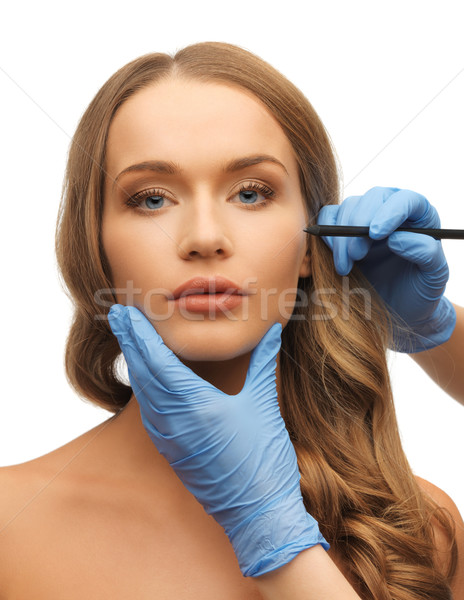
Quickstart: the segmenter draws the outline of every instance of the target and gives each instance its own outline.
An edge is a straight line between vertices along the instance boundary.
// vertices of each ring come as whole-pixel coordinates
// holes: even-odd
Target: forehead
[[[107,144],[108,171],[118,172],[129,164],[152,158],[174,160],[183,165],[199,166],[201,162],[207,161],[210,166],[214,163],[222,164],[232,157],[253,154],[271,154],[283,162],[291,175],[296,173],[297,166],[292,146],[277,121],[264,104],[250,92],[237,87],[220,83],[202,82],[179,79],[171,79],[148,86],[131,96],[118,110],[110,127]]]

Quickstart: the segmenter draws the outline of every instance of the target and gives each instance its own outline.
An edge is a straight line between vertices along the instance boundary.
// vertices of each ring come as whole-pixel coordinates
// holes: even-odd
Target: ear
[[[303,278],[307,277],[311,275],[311,259],[309,254],[307,252],[303,258],[300,264],[299,277]]]

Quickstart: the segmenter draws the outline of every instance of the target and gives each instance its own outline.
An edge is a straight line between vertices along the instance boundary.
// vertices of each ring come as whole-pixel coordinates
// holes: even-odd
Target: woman
[[[77,307],[67,346],[66,367],[70,383],[86,398],[116,413],[110,420],[43,458],[3,470],[3,486],[10,491],[2,506],[1,586],[3,598],[164,598],[449,598],[457,563],[453,520],[436,504],[421,481],[414,478],[399,442],[384,352],[389,341],[387,313],[356,267],[348,277],[349,289],[364,289],[365,294],[346,294],[345,280],[334,271],[331,251],[321,240],[307,239],[302,227],[314,220],[323,204],[335,204],[339,198],[337,168],[326,132],[306,98],[278,72],[252,54],[228,44],[204,43],[183,49],[173,58],[162,54],[147,55],[122,68],[101,89],[81,119],[70,150],[63,205],[58,224],[57,254],[64,281]],[[237,482],[249,476],[250,460],[257,476],[246,486],[236,486],[233,508],[230,481],[204,486],[203,474],[184,452],[211,435],[211,444],[196,455],[206,457],[217,436],[237,425],[241,443],[228,445],[239,452],[252,441]],[[237,540],[230,522],[242,531],[245,520],[236,521],[237,508],[248,508],[241,494],[258,493],[266,501],[286,479],[284,511],[266,512],[251,536]],[[280,543],[295,524],[301,525],[303,544],[288,543],[291,552],[270,570],[255,565],[260,551],[255,542],[275,534]],[[192,413],[181,423],[177,387],[205,405],[203,392],[214,396],[216,421],[203,432]],[[218,401],[233,395],[244,401],[241,414],[231,412],[227,423]],[[116,370],[122,347],[133,387],[123,384]],[[171,416],[173,425],[185,427],[177,447],[172,447]],[[215,474],[237,470],[226,454]],[[190,293],[195,285],[208,294],[206,299]],[[301,496],[295,486],[301,471]],[[165,414],[155,402],[167,402]]]

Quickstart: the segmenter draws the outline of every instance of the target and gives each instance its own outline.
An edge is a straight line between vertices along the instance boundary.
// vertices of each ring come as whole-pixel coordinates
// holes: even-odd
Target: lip
[[[241,288],[234,282],[221,276],[216,276],[211,278],[203,276],[197,276],[190,279],[175,289],[173,293],[173,299],[176,300],[182,297],[193,295],[212,295],[218,293],[226,293],[229,295],[237,295],[241,296],[248,295],[247,290]]]

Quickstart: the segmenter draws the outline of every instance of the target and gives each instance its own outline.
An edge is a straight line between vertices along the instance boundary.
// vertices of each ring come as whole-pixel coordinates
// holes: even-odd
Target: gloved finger
[[[423,195],[406,189],[401,189],[390,196],[379,208],[371,222],[370,227],[370,236],[374,239],[382,239],[386,237],[407,221],[409,226],[424,227],[440,227],[440,220],[436,210]]]
[[[339,238],[332,236],[323,236],[322,239],[332,251],[333,255],[335,269],[339,275],[344,275],[348,274],[352,267],[353,263],[349,258],[347,251],[347,245],[348,238]],[[339,225],[339,216],[341,205],[325,205],[319,213],[317,223],[319,225]]]
[[[324,205],[320,210],[318,214],[317,221],[317,225],[334,225],[337,220],[337,216],[340,208],[340,204],[332,204],[330,205]]]
[[[122,346],[126,346],[129,347],[132,343],[125,321],[125,311],[126,307],[122,305],[118,304],[112,305],[108,314],[108,321],[113,333],[116,337],[119,343],[122,351]]]
[[[118,338],[122,340],[125,348],[134,348],[140,357],[138,363],[142,362],[154,378],[167,390],[179,392],[186,389],[191,389],[194,382],[210,385],[199,377],[179,360],[176,356],[164,343],[161,337],[145,315],[135,307],[129,306],[113,305],[110,310],[108,316],[111,326]],[[138,366],[132,371],[138,371],[140,367]]]
[[[372,221],[387,201],[399,188],[383,187],[377,186],[368,190],[364,195],[360,197],[356,205],[352,208],[342,224],[344,225],[365,226],[369,227]],[[372,244],[372,240],[368,237],[352,237],[347,244],[347,250],[350,257],[355,261],[363,259],[368,253]]]
[[[377,187],[370,188],[363,196],[348,196],[339,207],[325,207],[321,211],[317,224],[322,224],[346,226],[346,225],[369,226],[376,214],[390,196],[397,192],[398,188]],[[351,271],[354,261],[363,259],[368,253],[372,244],[372,240],[366,237],[328,237],[326,243],[332,248],[336,270],[341,275],[346,275]]]
[[[346,275],[351,271],[354,261],[349,250],[349,246],[352,242],[354,238],[350,237],[333,237],[333,249],[334,261],[336,270],[339,275]],[[340,206],[340,209],[337,215],[336,225],[342,226],[347,225],[351,225],[353,220],[357,222],[359,213],[358,208],[362,198],[361,196],[350,196],[345,199]],[[355,253],[356,255],[356,246]]]
[[[348,252],[348,244],[351,238],[345,237],[335,237],[333,243],[333,252],[334,262],[335,268],[338,274],[342,276],[348,275],[352,268],[354,263]]]
[[[281,342],[282,324],[278,322],[272,325],[254,349],[252,353],[244,386],[244,389],[253,384],[254,381],[259,379],[261,380],[266,379],[266,375],[271,375],[275,372],[276,364],[276,358],[281,346]],[[272,381],[269,382],[272,386]]]
[[[357,261],[363,259],[368,253],[371,247],[373,240],[368,237],[353,237],[349,239],[347,246],[347,251],[349,256],[353,261]]]
[[[335,225],[337,222],[337,218],[340,207],[340,205],[327,205],[323,206],[319,212],[317,220],[317,225]],[[330,236],[322,236],[323,240],[332,251],[333,249],[333,242],[334,238]]]
[[[164,411],[159,411],[147,398],[147,391],[153,388],[153,385],[158,385],[160,389],[164,389],[147,366],[131,334],[131,326],[128,318],[127,307],[116,304],[111,307],[108,316],[108,320],[112,330],[118,341],[127,364],[130,383],[136,398],[142,410],[142,419],[146,411],[151,414],[150,422],[157,422],[158,426],[162,425],[159,417]],[[152,434],[158,436],[163,434],[159,432],[151,425]],[[162,427],[164,435],[168,435],[167,423],[164,423]]]
[[[343,203],[337,219],[337,225],[358,226],[369,226],[376,214],[390,196],[396,192],[398,188],[381,187],[377,186],[370,189],[362,196],[354,196],[346,198]],[[371,248],[372,240],[367,237],[351,237],[347,238],[339,238],[340,241],[334,241],[334,252],[340,262],[339,274],[347,274],[351,269],[353,262],[365,258]],[[346,252],[345,265],[342,264],[343,256]]]
[[[410,232],[394,232],[389,237],[387,243],[391,251],[405,259],[417,265],[424,274],[431,274],[436,273],[441,279],[444,275],[448,280],[448,269],[446,260],[441,243],[430,236],[422,234],[418,234]]]
[[[142,420],[152,439],[156,441],[157,448],[170,463],[178,457],[177,451],[183,446],[175,440],[181,435],[184,442],[193,445],[198,436],[194,419],[188,416],[197,404],[206,403],[214,394],[207,395],[209,390],[214,390],[217,396],[223,393],[185,366],[164,343],[162,339],[143,313],[134,307],[115,305],[114,311],[110,310],[109,316],[116,335],[123,339],[122,349],[127,361],[130,381],[140,407]],[[178,429],[179,419],[184,420],[180,433]]]
[[[384,187],[377,186],[368,190],[364,195],[351,197],[347,198],[343,204],[346,204],[345,212],[339,220],[341,225],[356,226],[369,226],[374,218],[384,205],[400,188]],[[358,200],[353,202],[353,198]]]
[[[110,309],[108,316],[108,321],[113,333],[117,339],[120,347],[128,366],[129,374],[134,391],[138,388],[140,389],[148,379],[151,379],[152,375],[143,362],[137,347],[133,340],[128,327],[127,320],[126,307],[115,303]],[[134,375],[136,370],[139,374],[138,376]]]

